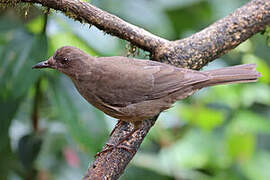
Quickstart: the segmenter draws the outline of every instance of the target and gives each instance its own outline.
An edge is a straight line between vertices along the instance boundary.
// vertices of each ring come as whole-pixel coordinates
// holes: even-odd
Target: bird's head
[[[90,56],[85,53],[81,50],[75,47],[69,46],[65,46],[60,48],[54,53],[54,55],[47,60],[39,63],[33,66],[32,68],[36,69],[45,68],[50,68],[55,69],[71,77],[77,74],[82,73],[83,73],[84,69],[87,69],[87,66],[89,66]]]

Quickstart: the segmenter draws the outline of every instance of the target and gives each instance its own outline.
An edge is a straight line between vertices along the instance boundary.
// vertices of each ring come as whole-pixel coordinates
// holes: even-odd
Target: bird
[[[133,124],[133,130],[125,137],[115,145],[108,150],[111,150],[117,147],[139,129],[143,121],[156,116],[163,111],[169,109],[176,101],[181,100],[193,94],[197,91],[205,87],[223,84],[227,84],[253,82],[257,81],[261,75],[256,70],[256,64],[246,64],[222,68],[214,70],[200,71],[176,67],[168,64],[155,61],[118,56],[104,57],[93,57],[78,48],[71,46],[63,46],[57,50],[48,60],[39,63],[33,66],[34,69],[49,68],[57,70],[66,75],[71,79],[79,93],[91,104],[108,115],[118,119],[118,123],[124,121]],[[105,149],[103,152],[109,151]]]

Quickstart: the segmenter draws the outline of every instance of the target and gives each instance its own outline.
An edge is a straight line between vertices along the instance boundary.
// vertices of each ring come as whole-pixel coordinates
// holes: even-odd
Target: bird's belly
[[[145,102],[141,103],[132,104],[128,106],[122,107],[117,107],[109,105],[101,101],[98,97],[94,95],[89,93],[85,94],[86,93],[81,93],[84,98],[91,104],[106,114],[112,117],[128,122],[135,122],[142,121],[146,119],[150,118],[156,115],[161,111],[159,107],[155,109],[150,103]]]
[[[132,116],[132,113],[128,115],[122,112],[121,111],[122,108],[121,107],[117,107],[111,106],[105,103],[99,98],[95,94],[95,93],[90,91],[86,89],[83,89],[76,87],[79,92],[84,98],[85,99],[92,105],[106,114],[112,117],[123,120],[128,122],[133,121],[130,119],[137,119],[137,118]]]

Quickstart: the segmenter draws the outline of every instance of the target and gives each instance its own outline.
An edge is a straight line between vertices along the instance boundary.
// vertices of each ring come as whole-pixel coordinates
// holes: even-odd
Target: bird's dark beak
[[[51,68],[50,63],[49,65],[48,61],[43,61],[39,63],[33,66],[32,65],[32,69],[36,69],[47,68]]]

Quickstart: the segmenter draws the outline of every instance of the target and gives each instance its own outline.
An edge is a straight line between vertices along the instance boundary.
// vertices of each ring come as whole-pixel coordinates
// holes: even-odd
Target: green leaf
[[[261,151],[260,151],[248,162],[242,165],[242,170],[247,177],[252,180],[252,179],[261,180],[265,180],[269,179],[270,175],[270,170],[269,172],[270,166],[270,156],[269,152]]]
[[[18,107],[22,100],[22,98],[18,99],[11,99],[13,98],[5,99],[1,99],[0,97],[0,112],[1,116],[0,121],[0,151],[2,151],[2,148],[6,147],[8,141],[9,136],[8,135],[9,127],[11,123],[11,121],[14,117],[18,108]]]
[[[254,134],[248,133],[235,132],[233,133],[228,134],[227,142],[228,154],[234,159],[240,163],[245,163],[250,160],[255,150],[255,142],[256,142]]]
[[[270,26],[269,25],[267,26],[266,27],[263,34],[264,34],[265,37],[266,35],[266,40],[267,46],[269,46],[270,48]]]
[[[267,106],[270,106],[270,86],[269,86],[266,84],[260,83],[255,84],[257,85],[253,84],[247,85],[243,90],[243,92],[241,96],[242,98],[242,102],[247,108],[255,103],[259,103],[263,104]]]
[[[252,52],[253,48],[253,45],[251,40],[249,39],[248,39],[242,43],[234,49],[232,51],[236,52],[239,53],[237,52],[247,53]]]
[[[31,32],[36,34],[40,34],[41,33],[43,29],[44,23],[45,20],[43,16],[39,16],[37,17],[26,24],[26,28]]]
[[[12,120],[15,115],[19,105],[21,102],[22,98],[20,99],[10,99],[12,98],[6,99],[2,99],[0,96],[0,112],[1,116],[0,121],[0,179],[4,179],[3,180],[7,179],[9,173],[11,169],[12,164],[14,163],[13,161],[15,157],[14,156],[13,152],[11,151],[9,133],[9,128]]]
[[[221,125],[223,122],[225,118],[224,114],[223,112],[216,109],[211,109],[207,107],[203,106],[199,106],[193,105],[189,106],[187,105],[183,105],[181,108],[180,114],[184,119],[188,121],[192,124],[196,125],[201,128],[205,130],[211,130]]]
[[[256,63],[257,65],[257,69],[261,74],[262,75],[259,79],[259,81],[264,82],[270,84],[270,68],[267,62],[264,60],[252,54],[245,54],[242,59],[243,62],[246,63]]]
[[[199,1],[188,6],[184,6],[176,7],[168,9],[166,13],[170,19],[173,29],[174,27],[176,37],[179,37],[179,35],[183,35],[184,32],[189,30],[194,29],[200,30],[202,25],[209,22],[209,18],[210,20],[212,16],[212,9],[210,8],[210,4],[206,1]],[[186,19],[188,16],[188,22]]]
[[[191,170],[196,169],[209,170],[211,173],[211,169],[227,168],[230,164],[230,160],[226,155],[223,150],[222,138],[213,132],[207,132],[193,129],[186,134],[176,142],[170,146],[161,149],[161,151],[156,155],[155,153],[143,154],[138,154],[134,159],[134,163],[139,166],[151,169],[164,174],[171,174],[171,171],[178,172],[187,172],[185,173],[179,173],[173,174],[180,179],[198,179],[198,177],[202,177],[204,173],[199,173]]]
[[[81,49],[87,53],[93,55],[91,56],[96,56],[97,54],[94,50],[87,45],[84,41],[73,34],[68,32],[64,32],[64,33],[55,34],[51,36],[50,37],[50,46],[51,46],[49,54],[53,54],[56,50],[57,49],[63,46],[73,46],[77,47]]]
[[[32,65],[41,60],[44,59],[47,53],[47,38],[43,35],[34,36],[26,32],[19,26],[14,22],[14,24],[9,22],[1,21],[0,20],[0,24],[4,23],[4,26],[0,25],[1,26],[0,31],[3,31],[0,34],[0,53],[1,57],[0,66],[0,112],[1,116],[0,121],[0,152],[1,160],[0,166],[5,168],[1,168],[0,172],[1,176],[0,179],[6,179],[7,174],[9,173],[13,166],[17,166],[13,162],[13,154],[11,151],[9,135],[9,130],[12,120],[16,114],[18,108],[22,101],[26,95],[29,89],[41,74],[39,74],[31,69]]]
[[[265,118],[255,113],[248,111],[239,111],[232,119],[230,124],[227,127],[226,132],[227,142],[227,146],[228,154],[234,159],[240,163],[244,163],[250,160],[252,157],[255,151],[256,139],[256,133],[265,133],[269,134],[270,132],[270,122]]]
[[[240,111],[232,118],[231,123],[228,127],[230,130],[231,131],[239,133],[263,133],[270,134],[270,123],[268,119],[260,115],[250,111]]]
[[[19,140],[18,149],[18,156],[20,161],[27,170],[29,170],[33,169],[33,164],[37,157],[41,149],[42,144],[42,140],[41,137],[33,134],[29,134],[24,136]]]
[[[31,69],[32,66],[38,62],[45,59],[47,52],[47,39],[45,35],[34,36],[20,30],[18,30],[14,35],[14,37],[9,43],[4,46],[3,59],[0,63],[0,88],[1,96],[7,97],[11,95],[15,98],[22,96],[26,93],[29,88],[38,78],[42,74],[39,72]]]
[[[232,85],[221,85],[212,87],[209,89],[209,93],[202,99],[200,100],[206,104],[211,103],[218,103],[226,105],[232,108],[233,109],[237,109],[241,104],[241,97],[242,91],[241,91],[244,86],[245,85],[234,84]]]
[[[13,31],[17,29],[22,27],[22,23],[15,18],[12,18],[8,16],[4,16],[0,17],[0,32],[2,33],[10,31]]]

